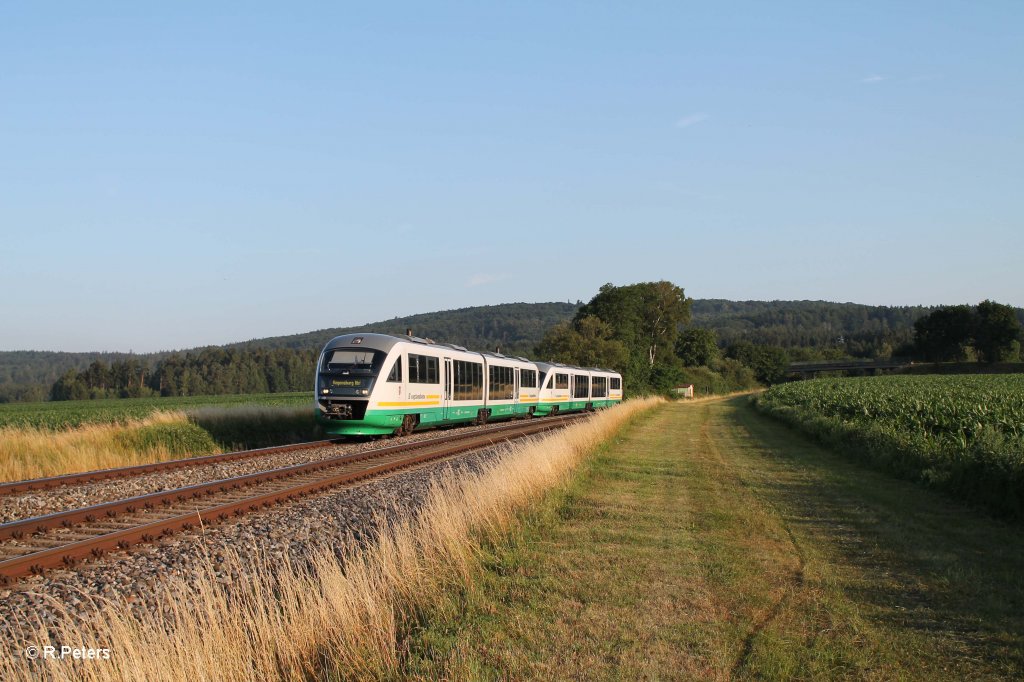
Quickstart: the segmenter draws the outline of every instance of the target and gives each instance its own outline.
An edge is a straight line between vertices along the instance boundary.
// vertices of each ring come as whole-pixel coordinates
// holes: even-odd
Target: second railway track
[[[152,473],[157,473],[191,467],[203,466],[301,450],[325,447],[338,444],[340,439],[317,441],[196,457],[184,458],[146,464],[114,468],[33,479],[0,483],[0,496],[4,496],[55,489],[59,487],[122,479]]]
[[[0,582],[6,582],[54,568],[71,567],[84,559],[100,556],[106,552],[156,540],[163,536],[203,524],[214,524],[237,516],[336,487],[379,476],[434,460],[563,427],[579,416],[508,424],[486,430],[452,434],[433,439],[389,446],[354,454],[169,490],[13,522],[0,525]]]

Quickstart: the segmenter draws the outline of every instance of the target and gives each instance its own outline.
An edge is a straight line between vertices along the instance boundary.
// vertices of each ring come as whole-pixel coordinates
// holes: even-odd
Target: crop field
[[[907,478],[911,478],[1007,516],[1024,518],[1024,375],[955,375],[951,376],[897,376],[811,380],[774,386],[755,400],[759,409],[796,427],[849,454],[861,457]]]
[[[309,406],[312,412],[312,394],[308,392],[291,393],[251,394],[236,395],[68,401],[0,404],[0,427],[13,427],[57,430],[91,424],[121,424],[146,418],[156,412],[177,411],[189,411],[196,408],[267,407],[298,407]]]
[[[311,393],[300,393],[73,401],[0,405],[0,480],[16,480],[211,454],[227,450],[239,450],[315,440],[325,437],[315,423]]]

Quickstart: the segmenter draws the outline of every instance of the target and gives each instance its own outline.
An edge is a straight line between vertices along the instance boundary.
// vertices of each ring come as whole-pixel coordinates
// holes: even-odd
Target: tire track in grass
[[[760,634],[774,622],[785,607],[804,587],[804,574],[806,560],[792,528],[776,504],[771,500],[758,495],[750,481],[744,478],[735,461],[724,457],[718,442],[728,442],[730,452],[736,448],[734,432],[714,423],[708,406],[702,406],[698,451],[708,454],[719,466],[720,479],[731,481],[737,491],[744,491],[760,504],[771,510],[771,515],[780,529],[784,530],[787,543],[792,547],[796,563],[791,576],[787,578],[781,594],[770,607],[758,618],[745,636],[729,672],[729,677],[736,677],[750,664],[755,642]],[[712,431],[713,423],[717,428]]]
[[[702,423],[700,433],[701,447],[720,463],[723,476],[733,479],[737,487],[748,491],[762,504],[770,509],[780,528],[785,532],[796,560],[796,565],[785,586],[781,595],[770,608],[757,618],[745,637],[735,660],[730,669],[730,676],[735,677],[749,665],[755,642],[759,635],[777,619],[789,602],[804,588],[805,582],[804,576],[806,561],[804,554],[785,516],[774,501],[755,494],[751,485],[742,475],[733,462],[725,460],[717,443],[723,439],[733,440],[733,432],[711,434],[712,420],[705,416]]]
[[[787,535],[796,555],[798,562],[797,568],[790,578],[790,583],[772,608],[760,618],[746,636],[739,654],[730,671],[733,678],[748,666],[753,649],[755,640],[782,613],[783,609],[805,585],[804,575],[805,565],[805,559],[802,551],[789,525],[785,520],[774,503],[768,503],[779,516],[780,522]]]

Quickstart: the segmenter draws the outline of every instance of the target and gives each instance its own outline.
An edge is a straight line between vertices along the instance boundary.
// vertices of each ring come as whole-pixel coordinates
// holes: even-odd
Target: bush
[[[681,383],[694,384],[694,396],[719,395],[756,388],[758,384],[751,370],[737,361],[726,359],[719,362],[720,371],[716,371],[708,367],[686,367],[681,370]]]
[[[122,430],[116,433],[114,437],[118,445],[127,451],[142,452],[159,450],[162,446],[169,454],[184,456],[197,456],[215,453],[219,451],[217,444],[206,431],[190,422],[180,423],[160,423]]]
[[[247,406],[234,408],[205,407],[189,411],[188,416],[192,423],[206,432],[226,450],[240,450],[304,442],[323,439],[325,435],[315,420],[313,407],[261,407]]]

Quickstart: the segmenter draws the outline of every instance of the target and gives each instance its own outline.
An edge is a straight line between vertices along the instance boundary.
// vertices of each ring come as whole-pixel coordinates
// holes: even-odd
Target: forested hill
[[[159,380],[158,364],[200,376],[216,376],[209,364],[246,364],[247,375],[259,372],[254,367],[278,366],[290,372],[297,361],[288,352],[306,354],[316,351],[331,337],[349,332],[377,332],[403,334],[410,328],[416,335],[477,350],[500,348],[507,353],[529,356],[549,328],[575,316],[579,303],[513,303],[419,314],[352,327],[328,328],[306,333],[246,341],[219,347],[198,348],[184,351],[143,354],[108,353],[74,353],[39,351],[0,351],[0,402],[46,399],[55,381],[71,369],[82,373],[93,361],[137,367],[154,382]],[[741,340],[790,348],[827,349],[833,353],[865,357],[890,354],[912,338],[914,320],[934,310],[929,307],[890,307],[816,301],[735,301],[707,299],[693,301],[693,325],[714,329],[722,347]],[[1024,324],[1024,310],[1016,309],[1018,317]],[[229,391],[245,390],[241,383]]]
[[[932,312],[936,307],[922,306],[893,307],[819,301],[733,301],[721,299],[694,300],[692,311],[692,325],[713,329],[721,345],[726,346],[741,340],[763,345],[773,345],[785,348],[831,348],[856,357],[875,357],[889,355],[913,340],[913,324],[919,318]],[[1024,309],[1016,308],[1017,317],[1024,326]]]
[[[182,351],[139,354],[87,352],[77,353],[42,351],[0,351],[0,402],[43,400],[48,396],[54,383],[69,371],[83,372],[96,360],[109,366],[115,363],[136,363],[146,370],[147,377],[159,379],[155,372],[161,360],[182,373],[187,369],[201,377],[225,374],[207,367],[212,362],[266,366],[291,364],[291,360],[280,353],[265,358],[263,353],[253,362],[241,359],[248,351],[291,351],[307,353],[317,351],[332,337],[351,332],[371,332],[403,334],[409,329],[419,336],[478,350],[492,350],[497,347],[510,354],[531,355],[534,347],[549,328],[574,316],[580,304],[566,303],[510,303],[420,314],[351,327],[335,327],[299,334],[253,340],[224,345],[231,355],[215,352],[222,347],[201,347]],[[246,366],[246,371],[231,372],[247,378],[231,388],[236,391],[258,384],[252,380],[253,367]],[[197,380],[192,382],[215,387],[219,384]],[[305,387],[309,378],[304,376],[299,386]]]
[[[492,350],[496,347],[509,354],[529,355],[549,328],[574,316],[580,304],[564,303],[511,303],[418,314],[354,327],[336,327],[300,334],[251,340],[226,346],[230,348],[284,348],[302,350],[312,349],[319,350],[328,339],[345,333],[372,332],[402,335],[409,329],[417,336],[442,342],[458,344],[474,350]]]
[[[0,351],[0,402],[42,400],[49,391],[50,386],[62,375],[69,370],[83,371],[93,362],[97,360],[108,364],[134,357],[148,362],[157,360],[157,354],[141,356],[124,353],[32,351]]]
[[[871,306],[852,303],[836,303],[820,301],[734,301],[719,299],[695,300],[692,309],[692,325],[714,329],[721,344],[728,345],[741,340],[787,348],[840,348],[850,355],[869,356],[891,353],[893,349],[912,340],[914,321],[935,309],[923,306],[903,307]]]

